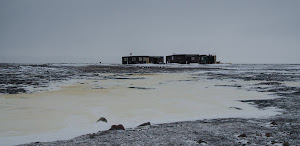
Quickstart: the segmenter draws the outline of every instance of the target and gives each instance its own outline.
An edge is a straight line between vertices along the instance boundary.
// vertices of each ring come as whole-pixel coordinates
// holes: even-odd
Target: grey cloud
[[[221,1],[223,0],[203,1],[194,0],[186,1],[158,1],[142,1],[138,0],[118,1],[102,1],[90,0],[86,1],[68,0],[51,0],[46,1],[32,0],[21,1],[3,0],[0,3],[0,57],[0,62],[30,62],[55,62],[57,57],[64,58],[66,62],[74,62],[78,56],[78,61],[82,60],[86,62],[91,57],[90,62],[97,62],[98,57],[103,62],[120,63],[120,57],[132,52],[136,55],[167,55],[175,53],[216,53],[221,62],[244,63],[300,63],[300,59],[297,54],[300,54],[300,32],[298,28],[300,24],[299,11],[300,2],[296,0],[281,1],[277,0],[250,0],[246,1],[234,0]]]

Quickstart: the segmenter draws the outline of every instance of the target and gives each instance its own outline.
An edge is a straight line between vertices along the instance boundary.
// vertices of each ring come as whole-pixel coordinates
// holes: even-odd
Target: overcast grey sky
[[[176,53],[191,53],[204,54],[211,53],[217,55],[217,59],[223,62],[240,63],[300,63],[300,0],[181,0],[75,0],[0,0],[0,62],[29,62],[33,63],[46,62],[92,62],[121,63],[121,56],[129,55],[131,51],[135,55],[159,55],[164,56]]]

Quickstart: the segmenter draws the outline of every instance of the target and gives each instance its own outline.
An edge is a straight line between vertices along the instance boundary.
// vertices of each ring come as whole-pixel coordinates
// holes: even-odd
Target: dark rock
[[[89,135],[90,140],[91,139],[94,139],[96,137],[94,136],[96,135],[93,134]]]
[[[129,87],[127,88],[138,89],[144,89],[142,90],[150,89],[154,89],[156,88],[151,88],[139,87]]]
[[[256,133],[256,136],[258,136],[262,137],[262,134],[258,133]]]
[[[272,120],[271,125],[277,125],[277,124],[274,120],[273,122]]]
[[[207,144],[207,142],[200,139],[200,140],[197,141],[198,144],[204,144],[202,143]]]
[[[267,137],[271,137],[273,135],[270,133],[266,133],[265,136]]]
[[[125,130],[124,126],[120,124],[118,125],[112,125],[110,129],[108,130]]]
[[[101,118],[97,120],[97,122],[102,121],[102,122],[106,122],[107,124],[107,119],[103,117],[101,117]]]
[[[118,77],[113,79],[117,79],[124,80],[126,79],[130,79],[132,78],[120,77]]]
[[[138,126],[138,127],[145,126],[150,126],[152,124],[149,122],[145,122],[147,123],[144,123]]]
[[[291,145],[287,142],[285,142],[281,145],[284,146],[289,146]]]
[[[228,107],[230,108],[239,110],[243,110],[241,108],[235,107]]]
[[[277,141],[273,140],[275,141],[271,141],[271,145],[272,143],[273,145],[277,143]]]
[[[238,136],[238,137],[242,138],[247,137],[246,134],[242,134]]]

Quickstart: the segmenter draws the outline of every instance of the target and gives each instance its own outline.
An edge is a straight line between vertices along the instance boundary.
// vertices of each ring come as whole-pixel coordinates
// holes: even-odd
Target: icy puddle
[[[86,80],[60,89],[56,91],[39,92],[30,94],[0,95],[0,145],[8,145],[25,143],[37,141],[52,141],[64,139],[69,139],[80,135],[109,129],[112,124],[123,124],[125,128],[138,126],[144,122],[159,123],[215,118],[243,117],[244,118],[256,118],[272,116],[279,114],[278,110],[272,109],[260,110],[246,103],[239,102],[238,100],[263,99],[274,98],[266,93],[262,93],[251,91],[240,90],[231,87],[215,86],[216,85],[233,84],[226,81],[193,81],[190,74],[180,74],[139,74],[124,77],[137,78],[138,79],[118,79],[96,80]],[[101,117],[105,117],[108,121],[108,123],[101,122],[95,123]]]

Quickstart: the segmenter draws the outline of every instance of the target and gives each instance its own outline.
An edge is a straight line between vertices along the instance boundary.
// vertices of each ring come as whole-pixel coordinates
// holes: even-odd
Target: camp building
[[[122,59],[122,64],[145,64],[149,63],[156,64],[163,64],[164,62],[164,57],[162,56],[123,56]]]
[[[191,54],[173,54],[175,55],[166,56],[166,63],[171,63],[188,64],[192,63],[207,64],[215,64],[216,62],[216,56],[214,55],[207,55]]]

